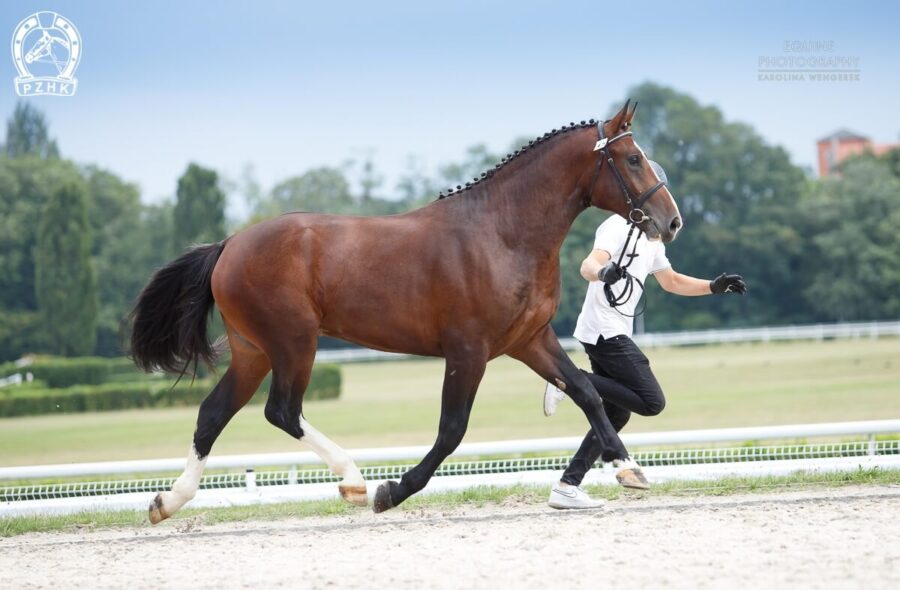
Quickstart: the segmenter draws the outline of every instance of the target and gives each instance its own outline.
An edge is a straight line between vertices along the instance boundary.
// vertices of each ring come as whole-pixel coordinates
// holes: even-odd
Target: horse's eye
[[[635,166],[639,164],[640,160],[640,156],[638,155],[632,155],[628,157],[628,161],[630,165]]]

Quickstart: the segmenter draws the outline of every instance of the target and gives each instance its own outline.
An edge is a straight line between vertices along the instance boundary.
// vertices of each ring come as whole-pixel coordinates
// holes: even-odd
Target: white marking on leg
[[[170,516],[176,512],[194,497],[199,486],[200,479],[204,470],[207,458],[200,458],[193,444],[188,455],[186,467],[182,474],[174,481],[171,492],[163,492],[161,496],[165,513]]]
[[[636,461],[630,456],[623,460],[614,460],[613,465],[618,473],[624,470],[631,469],[639,469],[640,467]]]
[[[300,424],[305,436],[301,440],[309,446],[328,466],[333,472],[343,478],[341,485],[352,486],[365,486],[365,481],[358,467],[346,451],[313,427],[301,415]]]

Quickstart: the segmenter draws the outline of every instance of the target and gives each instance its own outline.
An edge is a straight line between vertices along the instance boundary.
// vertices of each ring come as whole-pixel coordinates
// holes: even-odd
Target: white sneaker
[[[543,411],[545,416],[549,417],[554,415],[560,402],[565,398],[565,393],[554,385],[548,382],[545,389],[543,403]]]
[[[606,501],[592,498],[579,487],[570,485],[568,486],[557,484],[552,488],[548,503],[550,507],[557,509],[593,509],[603,507]]]

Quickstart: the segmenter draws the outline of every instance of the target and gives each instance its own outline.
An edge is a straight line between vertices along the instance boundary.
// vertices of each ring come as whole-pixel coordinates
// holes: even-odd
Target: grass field
[[[626,432],[890,418],[900,418],[900,340],[894,339],[730,345],[646,350],[669,402],[663,414],[653,418],[633,417]],[[0,466],[99,460],[179,457],[188,450],[196,416],[196,407],[0,419]],[[344,447],[353,447],[432,443],[436,431],[443,367],[440,359],[345,365],[343,399],[305,404],[306,419]],[[587,431],[587,421],[570,401],[565,401],[556,417],[547,420],[541,413],[543,382],[524,366],[506,357],[490,363],[473,410],[466,441],[580,435]],[[225,430],[212,452],[221,454],[290,451],[299,445],[264,421],[262,405],[246,407]],[[585,356],[572,355],[579,366],[587,367]]]

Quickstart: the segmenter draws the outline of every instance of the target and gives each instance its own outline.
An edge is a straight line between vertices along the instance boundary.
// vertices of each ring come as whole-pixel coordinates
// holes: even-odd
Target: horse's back
[[[213,277],[213,294],[227,322],[232,315],[252,315],[255,323],[295,322],[305,320],[315,324],[322,333],[389,350],[414,349],[422,354],[439,354],[437,328],[435,312],[434,274],[440,254],[431,239],[437,230],[435,224],[422,216],[406,215],[367,217],[303,213],[295,213],[268,220],[234,235],[227,243]]]
[[[502,352],[539,324],[551,318],[556,302],[523,275],[512,251],[506,252],[500,244],[439,208],[429,207],[401,215],[368,217],[304,213],[288,214],[257,224],[233,236],[227,243],[213,277],[213,294],[227,322],[232,316],[243,315],[244,330],[253,329],[247,324],[265,325],[267,330],[289,326],[296,330],[314,325],[319,332],[377,349],[428,355],[442,355],[442,343],[448,339],[478,335],[492,341],[491,348]]]

